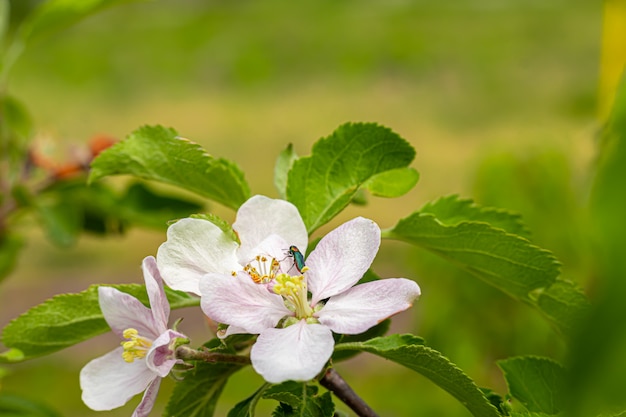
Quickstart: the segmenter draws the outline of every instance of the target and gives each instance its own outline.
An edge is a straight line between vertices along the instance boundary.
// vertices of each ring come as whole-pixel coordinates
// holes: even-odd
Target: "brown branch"
[[[251,362],[249,357],[238,355],[220,353],[207,350],[198,350],[185,346],[180,346],[176,348],[176,356],[178,359],[189,360],[195,360],[214,363],[217,362],[224,362],[245,365],[249,365]]]
[[[377,413],[368,406],[363,399],[358,396],[347,383],[333,368],[329,368],[319,382],[323,386],[334,394],[360,417],[379,417]]]

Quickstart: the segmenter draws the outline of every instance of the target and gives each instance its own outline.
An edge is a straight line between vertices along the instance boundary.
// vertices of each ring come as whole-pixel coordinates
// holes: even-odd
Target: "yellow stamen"
[[[271,282],[274,278],[279,269],[280,264],[275,258],[271,258],[271,262],[266,256],[257,255],[255,258],[256,265],[250,264],[245,265],[243,269],[251,278],[256,284]]]
[[[127,340],[120,343],[124,350],[122,356],[126,362],[131,363],[136,359],[141,359],[145,357],[152,344],[152,341],[144,337],[140,336],[137,330],[133,328],[129,328],[123,331],[123,337],[130,340]]]
[[[273,287],[273,291],[284,298],[288,306],[292,307],[298,319],[309,317],[313,314],[313,311],[308,303],[306,279],[303,275],[293,276],[286,274],[278,274],[275,278],[275,282]]]

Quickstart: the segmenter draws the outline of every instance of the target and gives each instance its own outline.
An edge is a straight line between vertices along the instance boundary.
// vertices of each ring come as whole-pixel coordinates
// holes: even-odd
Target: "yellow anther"
[[[247,273],[254,282],[258,284],[271,282],[279,269],[279,262],[274,258],[269,258],[264,255],[257,255],[251,263],[244,266],[243,271]]]
[[[132,363],[136,359],[140,359],[145,357],[152,344],[152,341],[139,335],[137,330],[132,328],[124,329],[123,337],[130,340],[127,340],[120,343],[123,348],[122,358],[127,362]]]

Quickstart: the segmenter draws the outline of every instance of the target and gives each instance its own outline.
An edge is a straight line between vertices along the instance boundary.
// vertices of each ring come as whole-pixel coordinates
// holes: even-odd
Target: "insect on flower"
[[[288,250],[287,257],[293,257],[294,263],[292,267],[295,267],[301,274],[307,271],[308,269],[305,264],[303,255],[300,251],[297,246],[291,245]]]

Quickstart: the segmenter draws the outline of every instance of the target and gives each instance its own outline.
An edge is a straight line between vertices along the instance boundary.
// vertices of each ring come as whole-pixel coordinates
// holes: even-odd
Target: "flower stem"
[[[249,358],[245,356],[213,352],[205,349],[201,350],[197,350],[186,346],[180,346],[176,348],[176,356],[178,359],[189,360],[196,360],[208,362],[222,362],[245,365],[249,365],[251,362]]]
[[[358,396],[347,383],[333,368],[329,368],[319,382],[323,386],[332,392],[349,407],[360,417],[379,417],[377,413],[368,406],[363,399]]]

